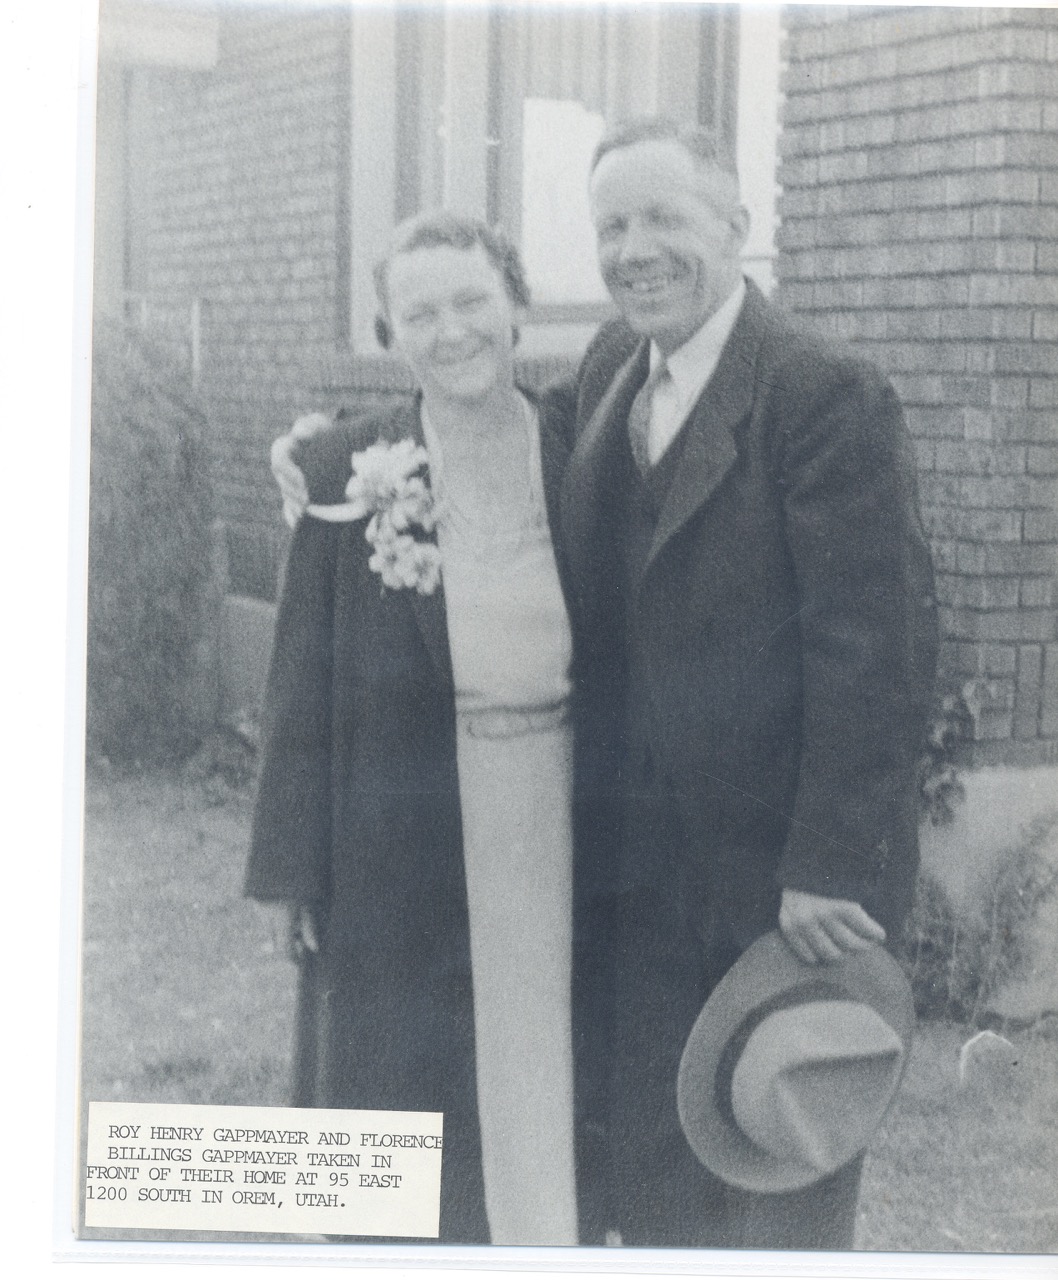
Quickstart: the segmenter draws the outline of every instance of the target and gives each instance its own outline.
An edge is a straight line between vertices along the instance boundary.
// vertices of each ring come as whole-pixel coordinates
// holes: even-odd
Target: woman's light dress
[[[424,422],[431,459],[431,482],[445,512],[438,528],[448,632],[456,693],[457,752],[469,910],[478,1090],[486,1205],[493,1244],[571,1245],[577,1243],[570,1010],[571,944],[571,735],[569,717],[571,638],[544,509],[538,431],[527,406],[530,442],[529,513],[510,527],[486,529],[452,505],[445,484],[444,461],[436,433]]]

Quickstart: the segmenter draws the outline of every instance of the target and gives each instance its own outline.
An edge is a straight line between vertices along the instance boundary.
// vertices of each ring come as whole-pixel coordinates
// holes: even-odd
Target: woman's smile
[[[467,365],[486,352],[488,348],[483,344],[478,343],[471,348],[461,348],[456,350],[442,349],[434,352],[434,362],[442,367],[457,368]]]

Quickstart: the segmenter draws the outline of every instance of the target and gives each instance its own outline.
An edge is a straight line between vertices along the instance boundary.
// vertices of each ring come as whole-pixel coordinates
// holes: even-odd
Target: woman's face
[[[465,249],[443,246],[416,249],[396,255],[389,264],[387,281],[390,325],[395,346],[413,371],[426,399],[467,402],[480,401],[496,388],[513,386],[514,360],[513,328],[518,317],[502,278],[480,245]]]

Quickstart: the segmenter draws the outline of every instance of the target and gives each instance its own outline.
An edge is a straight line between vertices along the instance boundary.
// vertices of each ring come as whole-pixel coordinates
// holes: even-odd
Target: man
[[[860,1161],[792,1195],[759,1195],[726,1188],[697,1162],[679,1128],[676,1071],[689,1030],[712,988],[753,940],[777,925],[798,957],[815,964],[895,938],[910,902],[917,859],[915,768],[934,670],[936,642],[931,569],[917,511],[913,454],[894,392],[876,370],[818,340],[770,305],[740,273],[739,256],[748,228],[735,177],[700,131],[653,119],[625,126],[605,136],[593,159],[590,192],[602,276],[623,318],[600,329],[581,365],[575,391],[576,441],[563,488],[562,533],[574,585],[581,691],[586,706],[599,822],[584,844],[578,886],[582,971],[588,978],[577,1031],[585,1060],[606,1065],[588,1117],[606,1137],[604,1177],[611,1199],[591,1212],[627,1245],[846,1248],[852,1244]]]
[[[772,307],[740,276],[739,257],[748,226],[735,179],[701,133],[650,120],[612,132],[595,152],[590,191],[602,275],[624,321],[604,328],[587,351],[578,380],[578,439],[564,482],[563,529],[588,646],[583,679],[622,820],[616,861],[600,856],[593,876],[609,911],[614,1023],[601,1037],[610,1044],[613,1214],[626,1244],[850,1247],[859,1174],[858,1164],[795,1196],[756,1196],[723,1189],[694,1162],[678,1128],[674,1081],[686,1035],[710,991],[750,942],[776,925],[801,959],[821,963],[894,937],[910,901],[917,858],[915,768],[934,667],[935,635],[930,565],[917,513],[912,452],[895,395],[878,372],[815,339]]]

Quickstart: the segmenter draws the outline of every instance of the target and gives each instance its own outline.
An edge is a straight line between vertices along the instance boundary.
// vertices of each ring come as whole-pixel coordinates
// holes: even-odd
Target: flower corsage
[[[380,441],[352,455],[353,474],[345,489],[346,503],[335,505],[309,505],[305,512],[317,518],[332,521],[354,521],[369,517],[364,536],[374,550],[369,559],[369,568],[379,575],[384,586],[395,589],[413,588],[422,595],[433,594],[440,580],[441,560],[437,544],[418,535],[432,533],[437,524],[437,505],[427,479],[429,456],[426,449],[407,438],[391,443]]]

